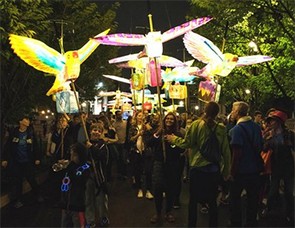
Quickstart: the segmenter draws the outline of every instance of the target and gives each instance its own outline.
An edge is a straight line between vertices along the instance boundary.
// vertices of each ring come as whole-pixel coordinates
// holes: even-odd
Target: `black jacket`
[[[62,194],[61,195],[61,208],[66,209],[72,211],[76,211],[78,212],[85,211],[85,194],[87,178],[89,178],[89,176],[90,164],[86,163],[86,164],[79,165],[71,161],[67,168],[62,171],[63,173],[64,171],[64,177],[61,183],[60,188]],[[67,186],[67,180],[64,179],[67,178],[70,180]]]
[[[17,149],[20,138],[19,133],[19,127],[15,127],[11,132],[5,145],[4,150],[2,154],[2,161],[14,162],[17,161]],[[42,159],[41,158],[41,154],[39,149],[38,146],[37,140],[31,127],[28,127],[26,131],[27,133],[27,140],[26,138],[27,144],[27,153],[30,161],[34,162],[34,161]]]
[[[95,141],[91,140],[89,141],[93,144],[92,145],[89,149],[89,161],[90,163],[94,162],[96,170],[94,170],[92,166],[91,169],[90,178],[93,178],[99,190],[101,190],[101,189],[106,193],[108,193],[107,187],[106,182],[107,184],[106,175],[106,167],[108,162],[109,156],[109,151],[108,146],[103,142],[105,141],[101,140]],[[97,173],[97,178],[95,173],[95,172]]]

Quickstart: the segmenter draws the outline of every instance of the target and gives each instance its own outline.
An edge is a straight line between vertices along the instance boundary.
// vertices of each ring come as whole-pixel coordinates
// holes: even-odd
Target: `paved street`
[[[136,197],[137,192],[132,187],[130,178],[125,181],[115,180],[110,183],[110,195],[109,208],[111,227],[156,227],[160,226],[167,227],[186,227],[188,197],[188,183],[183,183],[183,190],[181,198],[181,208],[173,211],[177,221],[173,223],[162,222],[164,224],[156,225],[150,223],[150,218],[155,212],[153,200],[148,200],[144,198],[140,199]],[[54,207],[55,201],[48,196],[45,202],[40,204],[32,201],[32,195],[29,193],[24,196],[24,207],[17,209],[13,209],[8,206],[1,209],[1,227],[60,227],[60,222],[61,214],[60,209]],[[281,208],[267,218],[259,221],[260,227],[281,227],[285,225],[282,219]],[[219,206],[219,227],[226,227],[228,223],[229,213],[229,208],[225,206]],[[199,214],[198,226],[203,227],[208,226],[208,214]],[[42,187],[43,192],[47,195],[50,188],[47,184],[43,184]]]

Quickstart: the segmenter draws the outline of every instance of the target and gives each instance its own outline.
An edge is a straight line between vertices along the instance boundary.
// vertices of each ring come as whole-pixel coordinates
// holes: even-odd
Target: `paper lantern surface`
[[[157,67],[155,62],[152,58],[148,64],[147,68],[146,69],[146,75],[148,82],[149,85],[153,87],[160,86],[162,85],[161,70],[160,64],[159,66],[157,63]],[[157,79],[158,76],[158,81]]]
[[[138,72],[137,73],[133,73],[131,76],[131,83],[132,89],[137,90],[142,90],[144,86],[144,75]]]
[[[174,84],[176,85],[170,85],[169,88],[169,97],[172,99],[183,99],[187,98],[187,87],[185,85],[181,85],[178,83]]]
[[[201,81],[199,85],[198,94],[198,99],[203,101],[206,102],[214,101],[215,99],[215,95],[217,86],[215,82],[207,80],[208,81]]]
[[[56,93],[56,104],[57,112],[60,113],[78,113],[79,111],[76,100],[75,96],[74,91],[64,91]],[[78,97],[78,92],[77,95]]]

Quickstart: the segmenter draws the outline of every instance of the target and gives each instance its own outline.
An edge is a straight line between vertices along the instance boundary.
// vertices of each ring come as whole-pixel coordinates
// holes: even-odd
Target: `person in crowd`
[[[145,178],[145,182],[146,192],[145,197],[151,201],[154,197],[152,193],[152,173],[154,156],[153,149],[151,146],[146,143],[147,137],[147,131],[153,132],[158,129],[160,118],[159,114],[157,113],[153,115],[149,115],[148,112],[145,111],[144,117],[142,118],[146,121],[144,121],[144,125],[143,138],[144,150],[142,154],[142,158],[143,174]]]
[[[172,144],[167,141],[163,141],[166,134],[173,134],[179,136],[181,136],[178,125],[177,117],[171,112],[164,117],[163,122],[155,131],[150,132],[150,137],[146,144],[151,144],[154,153],[153,172],[152,181],[153,179],[153,188],[154,198],[155,202],[156,214],[150,219],[151,223],[158,223],[162,221],[163,205],[163,193],[165,193],[165,197],[166,201],[165,206],[165,218],[167,222],[171,223],[175,222],[175,218],[172,212],[173,206],[177,196],[178,186],[179,182],[182,182],[179,174],[181,169],[180,164],[180,158],[184,150]]]
[[[293,131],[287,129],[285,125],[285,121],[287,120],[287,115],[284,111],[275,110],[270,113],[267,118],[266,121],[267,124],[264,133],[264,138],[265,142],[264,146],[264,150],[272,150],[271,159],[271,171],[272,169],[271,177],[270,188],[268,196],[267,207],[268,211],[272,210],[274,206],[274,201],[279,189],[281,179],[284,183],[284,194],[286,206],[285,215],[286,221],[294,226],[294,198],[293,194],[294,190],[294,161],[293,157],[294,149],[294,145],[295,139]]]
[[[56,123],[52,128],[48,135],[47,146],[46,155],[53,158],[53,162],[57,162],[58,160],[65,159],[69,159],[70,157],[70,147],[73,143],[72,133],[70,130],[67,118],[64,116],[59,116],[57,121]]]
[[[19,208],[23,206],[22,199],[22,194],[23,178],[26,178],[32,189],[32,191],[38,202],[43,202],[44,200],[40,193],[40,189],[35,178],[35,166],[39,166],[40,162],[41,156],[32,127],[30,125],[30,120],[28,116],[23,116],[19,121],[19,126],[13,129],[8,138],[2,155],[2,161],[1,163],[2,167],[7,168],[12,181],[11,186],[11,202],[14,208]]]
[[[262,112],[257,110],[257,111],[254,112],[253,121],[259,125],[260,127],[262,124],[263,119]]]
[[[209,227],[218,227],[218,215],[216,199],[217,199],[219,178],[221,171],[226,180],[229,176],[231,155],[226,130],[224,126],[216,122],[215,119],[219,112],[219,105],[215,102],[210,102],[205,105],[204,115],[199,119],[193,122],[186,134],[184,139],[171,135],[166,136],[167,140],[173,144],[182,148],[191,148],[191,153],[189,154],[190,168],[189,204],[188,219],[188,227],[195,227],[197,224],[197,204],[206,202],[209,206]],[[200,152],[201,147],[209,136],[211,129],[215,129],[215,133],[218,140],[219,147],[221,151],[221,158],[218,163],[210,162],[203,157]]]
[[[180,118],[179,121],[179,127],[181,128],[185,128],[186,124],[186,122],[188,118],[189,117],[187,112],[184,112],[180,114],[179,117]]]
[[[109,139],[105,137],[104,132],[104,124],[98,120],[98,123],[92,125],[90,132],[90,141],[86,142],[86,147],[89,148],[89,155],[88,159],[90,164],[92,164],[90,171],[90,177],[87,182],[86,187],[86,218],[87,224],[91,227],[95,227],[96,221],[96,217],[100,218],[99,219],[98,223],[101,227],[108,226],[110,222],[108,212],[108,193],[106,171],[107,173],[107,163],[109,159],[109,150],[107,144]]]
[[[232,181],[230,185],[230,198],[231,214],[230,216],[231,226],[235,227],[239,227],[243,225],[242,222],[241,195],[242,191],[245,190],[247,194],[247,213],[245,226],[251,226],[249,227],[257,226],[257,218],[260,184],[260,173],[263,169],[263,161],[260,154],[263,144],[262,134],[260,126],[253,121],[251,116],[248,115],[249,111],[249,105],[245,102],[241,101],[233,102],[231,116],[238,123],[229,131],[230,143],[232,150],[232,154],[231,177]]]
[[[73,133],[74,142],[78,142],[83,143],[85,144],[87,140],[87,136],[90,132],[90,124],[88,120],[88,114],[86,112],[82,112],[80,115],[80,123],[76,124],[74,128],[72,129]],[[86,132],[85,131],[83,124],[85,124]],[[87,135],[86,134],[87,132]]]
[[[146,177],[147,189],[151,189],[152,187],[152,173],[154,157],[154,153],[153,149],[151,145],[146,145],[145,151],[143,155],[144,165],[143,163],[144,169],[144,173]],[[149,116],[149,121],[146,121],[145,127],[146,129],[143,136],[144,140],[146,141],[149,136],[147,135],[150,134],[150,135],[153,133],[158,130],[158,129],[160,125],[160,117],[159,113],[155,113]],[[146,198],[151,199],[153,199],[153,196],[150,191],[147,191],[146,194]],[[148,133],[148,134],[145,133],[149,132]]]
[[[117,165],[117,170],[118,178],[122,180],[126,179],[127,177],[127,154],[125,149],[126,133],[127,123],[122,117],[122,112],[118,110],[118,111],[115,112],[115,120],[113,124],[113,126],[115,129],[118,136],[118,140],[115,144],[116,147],[118,152]]]
[[[137,195],[138,199],[143,197],[143,192],[142,177],[145,173],[146,187],[146,198],[151,199],[153,198],[153,195],[151,194],[152,176],[148,169],[144,174],[145,158],[144,153],[146,148],[144,136],[144,132],[146,131],[146,126],[143,112],[137,112],[132,122],[129,132],[130,156],[132,169],[132,173],[134,177],[134,186],[138,191]],[[148,165],[145,166],[148,167]]]
[[[70,159],[63,163],[64,168],[60,171],[64,176],[60,184],[59,190],[61,191],[61,204],[62,212],[61,227],[86,227],[85,210],[85,197],[86,183],[89,176],[89,170],[90,166],[87,162],[87,154],[85,145],[80,143],[76,143],[71,146],[70,151]]]
[[[268,109],[265,115],[267,117],[271,115],[274,111],[278,111],[274,108],[269,108],[271,109]],[[266,129],[268,124],[265,118],[263,122],[262,123],[262,127],[261,125],[263,131],[264,130]]]
[[[128,171],[129,171],[130,157],[130,144],[129,131],[132,125],[132,119],[133,119],[131,115],[129,116],[128,117],[126,121],[126,136],[124,144],[124,146],[126,153],[126,159],[127,165],[126,165],[127,170],[127,174],[129,174]]]
[[[232,117],[231,112],[227,117],[227,121],[225,127],[226,125],[226,129],[229,134],[229,132],[236,124],[238,122]]]
[[[118,136],[114,127],[112,126],[110,121],[108,117],[103,115],[98,117],[98,123],[100,120],[103,124],[104,128],[104,133],[103,131],[104,137],[105,141],[106,139],[108,150],[109,148],[109,159],[107,165],[107,180],[108,182],[112,181],[112,173],[113,161],[116,161],[118,156],[118,152],[116,147],[115,144],[118,140]]]
[[[261,153],[261,157],[263,158],[264,162],[264,170],[260,175],[260,184],[259,205],[259,217],[262,218],[266,217],[268,211],[267,206],[268,195],[270,187],[271,171],[271,160],[272,150],[270,149],[266,149],[268,150],[263,150]],[[269,121],[266,121],[266,119],[263,119],[261,123],[262,135],[263,133],[263,138],[265,138],[265,132],[267,135],[267,130],[265,129],[269,129]],[[276,110],[277,109],[272,108],[267,111],[266,116],[266,117]],[[277,192],[277,197],[279,193],[280,192]]]
[[[80,116],[79,114],[74,114],[72,118],[69,122],[69,131],[70,131],[73,138],[73,142],[77,142],[78,134],[79,130],[81,125],[80,126],[81,121]]]
[[[60,200],[61,195],[58,187],[63,177],[63,173],[57,172],[61,167],[60,165],[62,161],[70,159],[70,147],[74,142],[73,138],[72,133],[69,127],[68,120],[64,115],[57,117],[57,120],[48,134],[46,154],[50,160],[50,168],[48,173],[48,177],[46,181],[53,187],[48,190],[47,197],[55,201],[56,201],[56,206],[59,206]]]

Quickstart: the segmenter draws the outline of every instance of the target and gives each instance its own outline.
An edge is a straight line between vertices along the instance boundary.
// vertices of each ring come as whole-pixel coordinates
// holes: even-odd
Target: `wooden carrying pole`
[[[81,106],[80,106],[78,98],[77,93],[73,79],[71,82],[72,88],[74,92],[75,98],[78,108],[80,115],[80,117],[84,131],[86,139],[86,141],[90,141],[89,138],[89,136],[87,130],[85,121],[82,117],[81,112]],[[97,172],[97,171],[94,159],[93,158],[92,153],[88,153],[90,154],[91,163],[93,167],[95,176],[95,179],[99,187],[103,180],[102,176]]]
[[[158,58],[154,57],[154,60],[156,72],[157,89],[158,101],[159,114],[160,122],[160,127],[162,130],[161,139],[163,151],[163,154],[164,162],[166,162],[166,150],[164,138],[163,125],[163,119],[162,108],[161,101],[160,86],[160,75],[158,74],[157,65],[157,59]],[[153,32],[153,30],[152,15],[150,14],[148,15],[150,27],[150,31]]]

